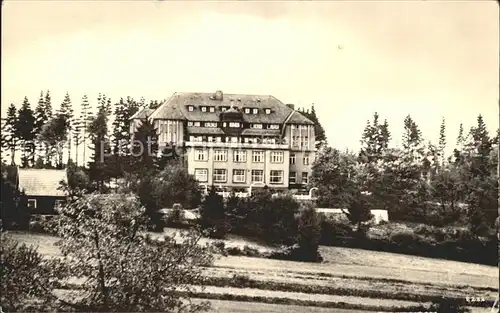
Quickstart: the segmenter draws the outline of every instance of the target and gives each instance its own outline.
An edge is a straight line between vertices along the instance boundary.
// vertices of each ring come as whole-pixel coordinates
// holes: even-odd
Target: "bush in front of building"
[[[226,215],[224,202],[223,197],[217,194],[215,189],[216,188],[212,187],[208,195],[206,196],[201,205],[199,223],[202,229],[208,237],[216,239],[223,239],[229,230],[229,223]]]

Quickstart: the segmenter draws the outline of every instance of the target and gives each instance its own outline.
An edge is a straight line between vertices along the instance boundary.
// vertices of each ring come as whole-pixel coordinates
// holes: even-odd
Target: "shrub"
[[[303,209],[300,213],[298,218],[297,235],[297,241],[298,249],[295,253],[300,256],[302,261],[318,261],[320,255],[318,251],[320,237],[321,235],[321,227],[317,215],[316,210],[310,206]]]
[[[430,307],[430,311],[440,313],[446,313],[450,312],[459,313],[464,313],[471,312],[471,310],[464,306],[464,303],[460,301],[453,299],[442,297],[441,299],[437,301],[433,301],[433,302]]]
[[[334,218],[325,216],[324,214],[320,214],[318,217],[320,225],[321,231],[320,240],[320,244],[325,245],[331,245],[339,242],[339,238],[350,236],[352,232],[352,228],[348,222],[342,220],[338,220]]]
[[[244,246],[242,251],[245,256],[252,257],[260,257],[261,255],[260,251],[258,249],[250,247],[251,246],[245,245]]]
[[[243,255],[243,253],[241,249],[237,247],[229,247],[227,248],[226,249],[226,253],[229,255],[236,256]]]
[[[177,203],[173,206],[172,210],[167,215],[165,224],[168,226],[177,227],[181,227],[184,221],[184,212],[181,204]]]
[[[37,233],[45,233],[52,234],[53,232],[54,219],[54,215],[32,215],[29,224],[29,231]]]
[[[308,253],[304,253],[297,244],[292,246],[285,246],[277,251],[272,252],[269,258],[273,259],[293,261],[304,262],[322,262],[323,259],[319,252],[315,255]]]
[[[224,206],[223,197],[217,194],[215,188],[211,188],[210,192],[205,198],[202,203],[199,222],[201,227],[210,238],[220,239],[224,238],[229,229]]]
[[[20,244],[6,236],[2,234],[1,265],[0,271],[1,281],[1,303],[2,309],[9,312],[24,311],[49,311],[53,306],[55,299],[51,292],[54,286],[52,281],[53,275],[49,265],[37,251],[35,247]]]
[[[233,274],[232,280],[233,286],[237,286],[238,288],[242,288],[249,287],[250,279],[248,275]]]
[[[225,250],[225,242],[220,240],[218,240],[213,243],[213,245],[214,247],[220,250]]]

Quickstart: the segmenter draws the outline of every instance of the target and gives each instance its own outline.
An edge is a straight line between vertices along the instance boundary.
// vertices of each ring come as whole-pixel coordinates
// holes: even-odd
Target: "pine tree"
[[[92,119],[91,108],[87,95],[82,96],[81,110],[80,119],[81,123],[82,135],[81,143],[83,144],[83,157],[82,161],[84,166],[86,165],[86,154],[87,142],[89,137],[88,132],[88,128]]]
[[[73,119],[72,124],[73,125],[72,132],[72,139],[74,143],[75,147],[75,160],[76,166],[78,166],[79,154],[78,149],[79,151],[79,147],[82,142],[82,129],[83,127],[82,122],[80,118],[77,117]]]
[[[46,112],[46,115],[48,119],[52,118],[52,112],[51,98],[49,90],[47,90],[45,97],[44,103]]]
[[[477,117],[477,124],[470,129],[468,139],[465,143],[465,149],[462,155],[462,164],[463,180],[466,185],[465,200],[468,205],[468,221],[472,231],[479,234],[483,224],[492,226],[493,222],[497,216],[498,200],[497,177],[490,158],[493,150],[492,143],[487,128],[481,115]]]
[[[35,139],[39,139],[38,138],[42,130],[42,127],[46,124],[48,120],[47,111],[45,106],[45,102],[43,94],[43,91],[41,91],[37,106],[35,109],[35,126],[34,130],[35,134]],[[35,154],[36,152],[37,163],[41,161],[43,167],[43,160],[41,155],[44,151],[44,143],[37,140]]]
[[[16,129],[18,122],[17,109],[13,103],[11,103],[8,108],[6,120],[4,130],[1,132],[4,133],[4,131],[7,135],[5,138],[5,143],[2,143],[2,145],[5,145],[5,148],[10,150],[11,165],[15,165],[15,155],[17,148],[18,143],[20,139],[17,132],[16,133]]]
[[[461,150],[464,143],[465,138],[464,137],[464,132],[463,125],[464,124],[460,123],[458,136],[457,137],[457,148]]]
[[[35,118],[29,102],[27,97],[25,97],[22,105],[18,112],[18,117],[15,130],[16,130],[16,134],[22,142],[23,146],[21,152],[21,167],[29,167],[34,165],[34,138]]]
[[[466,143],[467,149],[474,157],[477,172],[476,174],[483,178],[490,175],[489,163],[489,159],[492,149],[492,145],[488,131],[486,126],[481,115],[479,115],[477,119],[477,125],[471,128],[470,133],[470,140]]]
[[[133,144],[131,148],[132,164],[132,170],[135,174],[141,171],[147,171],[156,169],[158,166],[158,148],[157,131],[152,123],[147,119],[145,119],[138,128],[133,137]]]
[[[108,165],[110,153],[110,147],[108,139],[108,117],[110,114],[107,102],[105,97],[99,94],[98,99],[99,106],[96,116],[92,118],[91,122],[88,128],[88,131],[91,143],[91,148],[94,152],[91,160],[88,165],[89,167],[89,179],[95,186],[96,190],[103,192],[105,189],[105,184],[109,179],[109,169]]]
[[[308,114],[306,114],[309,119],[314,123],[315,133],[315,138],[316,140],[315,145],[316,149],[319,149],[322,145],[326,145],[327,144],[327,140],[326,136],[325,131],[319,120],[319,119],[316,114],[314,103],[311,108],[311,112]]]
[[[378,146],[380,150],[380,153],[388,149],[389,144],[391,137],[391,135],[389,129],[388,121],[385,119],[383,124],[381,125],[380,126],[379,131],[378,142]]]
[[[372,126],[370,121],[367,119],[366,125],[363,132],[361,142],[360,161],[363,163],[367,163],[371,162],[376,154],[376,145],[375,130]]]
[[[456,146],[454,150],[453,151],[454,163],[456,164],[460,164],[463,160],[463,156],[462,156],[464,148],[465,142],[463,124],[461,123],[459,127],[459,132],[457,138]],[[451,162],[451,158],[450,156],[450,160]]]
[[[373,122],[367,121],[362,137],[361,142],[360,161],[363,163],[372,163],[377,161],[381,159],[383,154],[388,148],[391,136],[387,120],[384,120],[384,124],[379,124],[379,115],[375,112],[373,116]]]
[[[409,115],[405,118],[404,123],[403,146],[404,150],[410,153],[414,153],[419,147],[421,145],[423,140],[421,132],[413,119]]]
[[[130,131],[130,119],[139,109],[139,105],[132,97],[127,97],[125,102],[122,97],[119,102],[115,104],[114,114],[115,118],[113,122],[113,135],[112,133],[113,142],[114,166],[115,164],[114,173],[115,177],[120,177],[126,169],[125,163],[128,163],[130,150],[129,152],[128,145],[131,136]]]
[[[440,165],[444,167],[445,159],[446,137],[446,131],[445,120],[443,117],[442,120],[440,127],[439,138],[438,145],[440,160]]]
[[[64,130],[64,134],[67,134],[66,138],[67,138],[68,161],[68,164],[71,157],[71,136],[73,116],[73,110],[69,93],[66,93],[63,101],[57,114],[61,115],[65,122],[64,124],[67,128]],[[63,151],[59,152],[63,154]]]

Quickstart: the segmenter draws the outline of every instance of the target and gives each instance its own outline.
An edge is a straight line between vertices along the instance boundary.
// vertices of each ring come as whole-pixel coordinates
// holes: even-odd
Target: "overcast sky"
[[[227,93],[272,94],[284,102],[306,107],[314,103],[331,145],[335,147],[357,149],[363,128],[375,110],[388,119],[395,144],[400,140],[405,115],[411,114],[428,140],[437,141],[441,117],[447,118],[449,143],[454,144],[460,121],[468,129],[482,113],[492,133],[498,126],[499,70],[499,10],[496,1],[388,1],[256,2],[108,1],[8,1],[3,2],[2,19],[2,115],[10,101],[20,105],[26,94],[34,107],[41,89],[50,89],[55,108],[68,90],[78,112],[81,97],[86,94],[94,100],[100,91],[115,100],[127,96],[159,100],[167,98],[174,92],[212,92],[219,89]]]

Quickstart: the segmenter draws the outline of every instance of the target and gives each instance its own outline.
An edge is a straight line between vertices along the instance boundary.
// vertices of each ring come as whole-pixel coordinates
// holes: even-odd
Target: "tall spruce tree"
[[[15,165],[15,158],[16,152],[18,145],[20,139],[16,130],[18,118],[17,114],[17,110],[14,104],[12,102],[8,108],[7,115],[5,123],[4,131],[7,135],[3,144],[7,150],[8,149],[10,151],[11,165]]]
[[[311,112],[309,116],[309,117],[313,123],[314,121],[315,135],[315,140],[316,138],[315,145],[316,149],[319,149],[322,145],[326,145],[327,144],[327,140],[325,131],[319,120],[319,118],[317,117],[315,108],[314,103],[311,108]]]
[[[465,142],[463,125],[464,124],[460,123],[459,130],[456,143],[456,146],[453,151],[453,158],[455,159],[452,161],[456,164],[462,163],[463,159],[462,155],[464,148]],[[451,158],[450,156],[450,160],[451,162]]]
[[[446,131],[445,120],[443,116],[442,121],[442,123],[441,121],[439,136],[438,145],[440,161],[440,166],[444,168],[445,159],[446,139]]]
[[[115,118],[113,122],[113,132],[112,136],[113,140],[113,156],[114,160],[113,165],[113,176],[117,178],[122,176],[125,171],[128,171],[128,164],[130,164],[130,152],[129,145],[131,136],[130,131],[130,118],[139,110],[139,105],[132,97],[127,97],[125,102],[122,97],[119,102],[114,105],[114,114]]]
[[[72,123],[73,127],[72,128],[72,140],[75,146],[75,161],[76,166],[78,166],[79,154],[79,147],[82,142],[82,129],[83,127],[81,119],[78,117],[74,117]]]
[[[92,119],[92,114],[91,110],[92,110],[91,106],[88,100],[88,96],[84,95],[82,98],[81,108],[81,112],[80,117],[82,129],[82,136],[83,154],[82,161],[84,166],[86,166],[87,154],[86,156],[87,148],[87,143],[89,138],[88,129]]]
[[[50,92],[48,89],[45,96],[44,102],[46,113],[46,115],[48,119],[52,118],[53,112],[51,100]]]
[[[18,117],[16,125],[16,133],[22,143],[21,158],[21,167],[29,167],[33,166],[35,162],[34,157],[34,139],[35,135],[34,131],[35,125],[35,116],[27,97],[25,97],[22,105],[18,112]]]
[[[135,173],[148,172],[155,171],[158,167],[158,148],[157,131],[152,123],[148,119],[144,119],[134,134],[133,139],[133,144],[131,148],[131,170]]]
[[[496,173],[492,166],[491,157],[493,149],[492,144],[487,128],[481,115],[477,117],[477,124],[470,129],[469,135],[465,145],[465,149],[463,153],[463,162],[461,163],[464,173],[462,178],[466,184],[467,188],[465,195],[465,200],[468,206],[467,217],[470,230],[478,235],[483,235],[488,228],[493,226],[493,222],[497,216],[498,202],[497,204],[498,189]]]
[[[61,104],[60,108],[57,114],[61,115],[61,116],[64,120],[64,125],[66,125],[66,129],[64,130],[64,134],[67,134],[66,139],[67,137],[67,143],[66,147],[68,152],[68,157],[67,164],[71,158],[71,138],[73,115],[73,109],[71,104],[71,100],[68,91],[65,95],[64,99]],[[60,152],[63,153],[63,151]]]
[[[363,163],[372,163],[377,161],[381,159],[383,154],[388,148],[391,137],[387,120],[384,120],[383,124],[379,124],[379,116],[376,111],[373,116],[373,122],[368,121],[363,132],[361,143],[360,161]]]
[[[95,189],[103,192],[106,188],[105,184],[109,179],[109,172],[108,163],[111,150],[110,147],[108,135],[108,117],[110,114],[110,109],[106,97],[99,93],[98,100],[99,105],[97,115],[92,118],[87,130],[89,134],[91,146],[90,147],[93,152],[92,160],[88,163],[89,171],[89,178]]]
[[[39,99],[37,105],[35,109],[35,126],[34,128],[36,145],[35,146],[35,151],[37,162],[38,164],[40,159],[43,166],[42,154],[45,152],[44,143],[39,140],[39,136],[42,130],[43,125],[47,124],[48,119],[43,91],[41,91]]]
[[[409,153],[414,157],[416,156],[414,154],[418,152],[421,147],[423,140],[421,132],[414,120],[413,120],[409,114],[404,121],[404,129],[402,145],[404,150]]]

